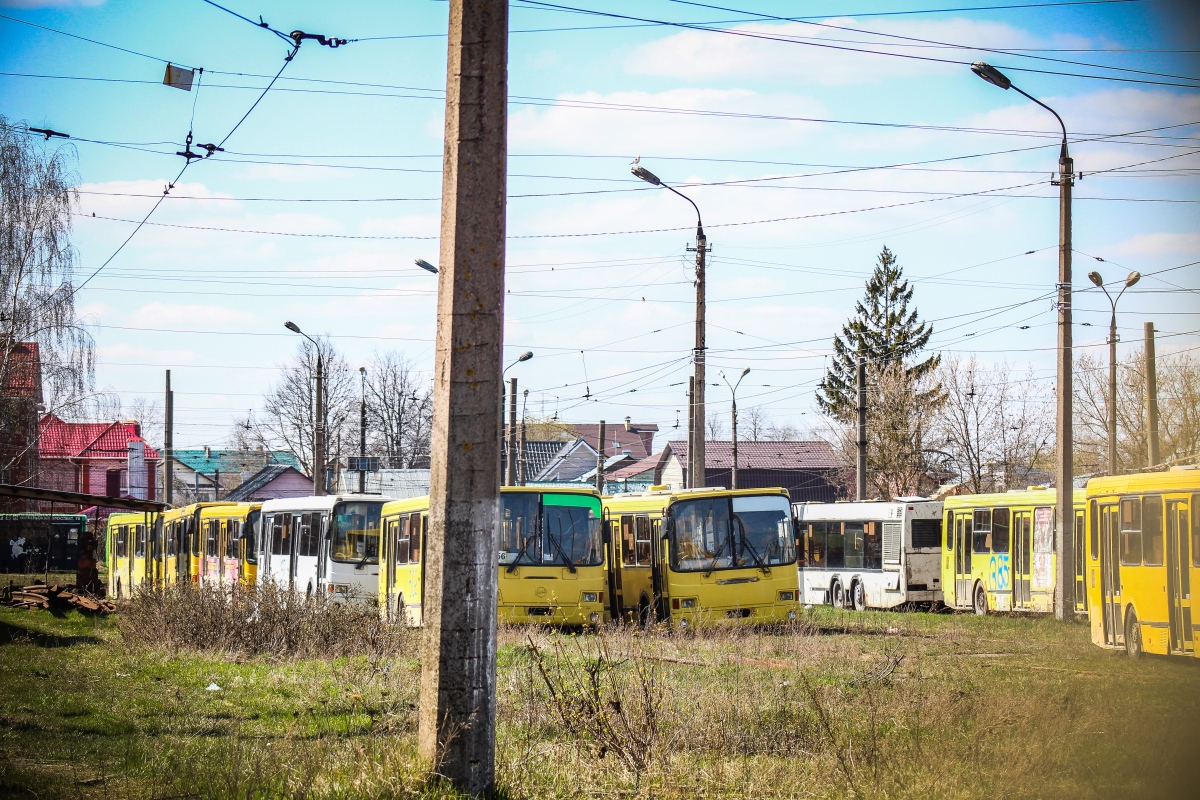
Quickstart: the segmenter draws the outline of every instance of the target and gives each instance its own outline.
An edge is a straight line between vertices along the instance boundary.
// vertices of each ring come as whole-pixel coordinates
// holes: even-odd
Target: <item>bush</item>
[[[363,655],[374,658],[415,655],[417,639],[408,629],[384,623],[375,607],[337,602],[321,597],[304,597],[274,586],[238,587],[231,593],[218,588],[185,583],[139,590],[130,600],[120,605],[119,628],[127,647],[173,651],[222,652],[249,656],[264,655],[300,659]]]

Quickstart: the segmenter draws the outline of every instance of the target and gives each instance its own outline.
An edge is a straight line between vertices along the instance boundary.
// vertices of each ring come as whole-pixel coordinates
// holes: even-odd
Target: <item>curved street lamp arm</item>
[[[697,214],[697,230],[699,236],[703,236],[703,232],[701,216],[698,206],[688,197],[666,183],[662,183],[661,185],[687,201],[693,206]]]
[[[1067,132],[1063,121],[1056,111],[1035,97],[1025,92],[1014,84],[1010,87],[1030,100],[1052,113],[1061,126],[1063,137],[1060,153],[1060,157],[1064,158],[1068,156],[1067,147]]]

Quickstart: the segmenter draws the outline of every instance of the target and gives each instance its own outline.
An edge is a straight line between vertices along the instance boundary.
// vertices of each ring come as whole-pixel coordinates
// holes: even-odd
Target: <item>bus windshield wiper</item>
[[[557,537],[553,534],[547,531],[547,535],[556,550],[572,574],[578,572],[575,566],[567,557]]]
[[[729,537],[727,536],[722,541],[716,552],[714,554],[713,559],[708,568],[704,574],[705,578],[710,577],[712,573],[717,567],[720,556],[724,549]]]
[[[771,573],[770,569],[762,560],[746,535],[745,527],[740,518],[735,515],[740,531],[742,544],[744,550],[749,550],[753,558],[755,563],[764,574],[769,576]]]
[[[509,563],[506,568],[506,573],[510,573],[514,571],[519,564],[522,556],[526,554],[527,548],[529,543],[533,537],[527,537],[525,539],[512,562]],[[535,563],[531,558],[529,563]]]

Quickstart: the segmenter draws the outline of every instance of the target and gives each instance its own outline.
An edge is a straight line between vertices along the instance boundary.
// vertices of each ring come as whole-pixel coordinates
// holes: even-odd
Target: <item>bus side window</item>
[[[1122,565],[1140,565],[1142,560],[1141,503],[1140,498],[1123,498],[1120,502],[1120,560]]]
[[[1097,501],[1091,500],[1089,506],[1089,521],[1090,527],[1089,540],[1090,558],[1094,561],[1098,560],[1099,552],[1099,528],[1098,505]]]
[[[1162,497],[1154,496],[1143,497],[1142,527],[1144,563],[1147,565],[1160,566],[1164,564],[1163,511]]]
[[[238,559],[240,554],[239,547],[239,543],[241,539],[241,521],[231,520],[228,523],[228,537],[226,554],[226,558],[233,559]]]
[[[411,551],[410,546],[411,541],[410,524],[411,517],[407,516],[402,516],[393,524],[398,526],[398,532],[396,535],[396,541],[397,545],[395,562],[402,565],[410,563],[410,555]]]
[[[282,555],[287,554],[289,542],[288,529],[289,515],[285,513],[281,513],[270,517],[272,538],[271,553],[274,555]]]
[[[945,529],[945,547],[947,551],[952,551],[954,547],[954,541],[953,512],[948,512],[946,516]]]
[[[144,525],[137,525],[135,528],[135,557],[145,557],[146,551],[145,547],[146,541],[145,533],[146,529]]]
[[[815,522],[810,524],[806,537],[809,556],[809,566],[820,568],[826,567],[826,522]]]
[[[411,540],[410,555],[411,563],[417,564],[421,562],[422,543],[428,532],[429,520],[427,513],[420,516],[420,526],[414,522],[410,527],[410,536]]]
[[[622,564],[629,566],[636,566],[637,562],[637,557],[635,536],[634,529],[634,517],[627,515],[620,518],[622,553]]]
[[[652,539],[650,519],[643,516],[635,517],[636,562],[640,566],[649,566],[651,562]]]
[[[974,553],[985,553],[991,551],[991,509],[976,509],[973,516],[974,522],[972,541],[972,549]]]
[[[1010,543],[1010,510],[1006,508],[994,508],[992,514],[992,521],[991,548],[993,553],[1008,554]]]

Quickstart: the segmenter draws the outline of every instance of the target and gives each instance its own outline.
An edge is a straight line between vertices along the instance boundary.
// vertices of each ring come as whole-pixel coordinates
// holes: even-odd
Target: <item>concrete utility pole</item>
[[[1089,280],[1102,291],[1110,302],[1112,312],[1108,339],[1109,349],[1108,434],[1108,473],[1114,476],[1117,472],[1117,375],[1116,345],[1119,340],[1117,329],[1116,306],[1124,291],[1140,281],[1140,272],[1130,272],[1117,296],[1113,297],[1104,284],[1104,280],[1096,270],[1088,273]]]
[[[736,392],[741,382],[751,371],[747,366],[742,372],[735,383],[730,384],[723,371],[719,373],[721,378],[725,381],[731,392],[731,447],[732,451],[730,489],[738,489],[738,448]]]
[[[596,492],[604,494],[604,476],[606,424],[602,419],[599,423],[598,434],[597,461],[595,481]]]
[[[164,436],[164,476],[163,480],[164,488],[164,502],[169,506],[173,504],[173,423],[174,419],[173,408],[173,392],[171,386],[171,371],[166,369],[164,407],[165,413]]]
[[[314,495],[322,496],[326,493],[325,468],[325,412],[323,356],[318,345],[315,381],[315,395],[314,446],[313,450],[314,472]]]
[[[1073,161],[1069,154],[1065,123],[1053,109],[1017,87],[1001,72],[984,61],[971,64],[972,71],[982,79],[1004,90],[1011,88],[1053,114],[1062,129],[1058,179],[1051,182],[1060,188],[1059,218],[1058,315],[1056,444],[1056,549],[1055,614],[1062,621],[1073,621],[1075,602],[1073,467],[1073,408],[1072,273],[1072,211]]]
[[[502,420],[494,389],[502,380],[503,309],[505,240],[508,3],[497,0],[450,0],[440,261],[431,468],[430,525],[427,545],[425,614],[419,708],[419,752],[433,770],[466,794],[479,796],[494,785],[497,544],[499,512],[499,445]]]
[[[860,353],[857,365],[857,434],[856,499],[861,502],[867,500],[867,401],[866,378],[866,357]]]
[[[508,433],[507,444],[506,485],[512,486],[517,484],[517,399],[518,379],[515,377],[510,379]]]
[[[1154,326],[1153,322],[1144,322],[1146,373],[1148,452],[1148,467],[1155,467],[1160,463],[1159,436],[1158,400],[1156,369]]]
[[[694,393],[695,387],[695,379],[693,375],[689,379],[687,395],[688,401],[688,428],[687,432],[688,454],[686,467],[687,473],[685,483],[685,488],[696,488],[692,457],[695,450],[695,441],[696,437]]]
[[[362,387],[361,391],[360,412],[359,472],[359,485],[358,490],[361,495],[366,492],[366,435],[367,417],[365,381],[366,371],[365,367],[360,367],[360,372]]]

